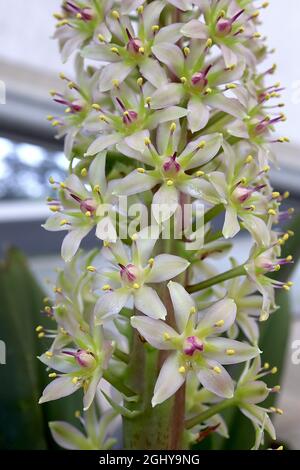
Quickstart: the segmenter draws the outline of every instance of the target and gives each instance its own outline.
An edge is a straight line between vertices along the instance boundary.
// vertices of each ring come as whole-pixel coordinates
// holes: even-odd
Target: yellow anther
[[[171,337],[169,333],[165,332],[163,336],[164,336],[164,340],[167,340],[165,341],[170,340]]]
[[[152,267],[154,263],[154,258],[150,258],[148,261],[148,264]]]
[[[110,49],[112,53],[119,54],[119,52],[118,48],[114,47],[113,47]]]
[[[263,2],[262,7],[263,8],[267,8],[268,7],[270,3],[267,1],[265,2]]]
[[[143,168],[137,168],[137,172],[141,174],[144,174],[145,173],[145,169]]]
[[[60,13],[55,13],[57,12],[53,13],[53,17],[58,20],[62,20],[64,18],[62,14]]]
[[[276,408],[272,406],[272,407],[269,408],[269,411],[272,412],[276,412]]]
[[[273,192],[272,193],[272,198],[274,199],[278,199],[276,198],[280,197],[280,193],[276,191],[275,191]]]
[[[270,167],[271,166],[267,165],[263,168],[263,172],[269,172],[270,171]]]
[[[71,108],[69,107],[65,109],[65,113],[67,114],[71,112]]]
[[[218,374],[222,373],[221,372],[221,368],[219,366],[215,366],[213,369],[214,372]]]
[[[40,339],[44,337],[45,335],[45,333],[44,332],[40,332],[38,335],[39,340]]]
[[[242,177],[240,180],[240,182],[242,185],[246,185],[247,183],[247,178],[246,177]]]
[[[99,120],[107,123],[109,122],[108,118],[104,115],[100,115],[99,118]]]
[[[183,76],[183,77],[180,78],[181,82],[181,83],[185,84],[187,82],[187,78]]]
[[[262,37],[261,33],[257,32],[256,32],[251,36],[255,39],[258,39]]]
[[[197,313],[197,309],[194,307],[193,306],[190,310],[190,314],[193,315]]]
[[[52,310],[50,306],[46,306],[44,310],[46,312],[44,313],[51,314],[52,312]]]
[[[57,376],[57,375],[54,371],[53,373],[49,373],[48,376],[50,378],[56,378]]]
[[[53,120],[51,124],[54,128],[55,127],[59,126],[59,124],[60,124],[58,120]]]
[[[288,230],[288,233],[292,238],[295,234],[292,230]]]
[[[173,133],[176,131],[176,127],[177,127],[175,122],[172,122],[170,126],[170,132]]]
[[[82,177],[86,177],[88,173],[87,169],[85,168],[84,167],[81,171],[81,175]]]
[[[67,185],[66,187],[66,184],[63,182],[60,183],[60,188],[62,189],[66,189]]]
[[[91,266],[87,266],[86,270],[87,268],[87,272],[88,271],[93,273],[97,271],[96,267],[89,265]]]
[[[287,283],[288,286],[292,287],[294,284],[293,282],[289,281]]]
[[[290,195],[289,191],[285,191],[283,195],[283,198],[286,199],[290,197]]]
[[[57,27],[59,27],[64,26],[69,24],[69,21],[66,19],[64,19],[62,20],[57,23]]]
[[[145,138],[144,142],[146,146],[147,146],[151,145],[151,141],[150,138]]]
[[[140,288],[140,284],[136,283],[134,283],[133,286],[134,289],[139,289]]]
[[[55,212],[59,212],[60,211],[60,207],[58,206],[51,206],[49,207],[50,211]]]
[[[75,83],[71,81],[71,82],[68,83],[68,88],[71,89],[75,88],[76,86],[76,84]]]
[[[285,284],[282,286],[285,291],[290,291],[290,286],[287,284]]]
[[[147,105],[150,105],[152,98],[150,97],[146,97],[145,102]]]
[[[293,208],[289,208],[288,211],[288,212],[291,216],[294,212],[296,210]]]
[[[248,155],[245,161],[245,163],[247,163],[248,164],[253,162],[253,156],[252,155]]]
[[[74,377],[72,380],[72,383],[75,385],[78,383],[79,379],[78,377]]]
[[[166,184],[168,184],[166,185],[170,187],[174,185],[174,181],[172,180],[168,180]]]
[[[101,110],[101,108],[99,104],[95,103],[93,103],[92,106],[93,109],[99,111]]]
[[[270,364],[268,362],[264,363],[263,369],[264,368],[266,370],[270,368]]]
[[[290,255],[286,257],[286,261],[289,262],[291,262],[293,260],[293,256],[291,255]]]
[[[91,215],[92,215],[90,211],[86,211],[85,213],[86,217],[91,217]]]
[[[60,221],[59,225],[62,226],[67,225],[68,224],[68,220],[66,219],[64,219]]]
[[[200,170],[196,172],[196,177],[201,177],[205,175],[205,172],[204,172]]]
[[[140,76],[137,80],[137,85],[140,87],[142,87],[144,82],[143,78],[141,77]]]
[[[50,299],[48,298],[50,297],[46,297],[43,299],[43,303],[48,303]]]
[[[281,269],[281,266],[278,264],[274,266],[274,271],[277,272]]]
[[[82,19],[82,14],[81,13],[77,13],[76,16],[77,19]]]
[[[55,184],[55,181],[53,177],[51,175],[49,178],[49,183],[51,184]]]
[[[111,290],[111,286],[108,284],[104,285],[103,284],[102,289],[103,291],[107,291]]]
[[[78,410],[76,410],[74,414],[75,418],[77,418],[77,419],[81,417],[81,412]]]
[[[275,450],[278,451],[283,451],[284,449],[284,448],[282,445],[280,446]]]
[[[276,366],[271,369],[271,374],[276,374],[278,372],[278,368]]]
[[[204,140],[200,141],[197,145],[197,149],[204,149],[206,145],[206,141]]]
[[[105,38],[102,34],[98,34],[98,40],[101,42],[105,42]]]
[[[49,358],[53,357],[53,352],[51,351],[46,351],[45,355],[47,355],[45,356]]]
[[[138,238],[138,234],[136,233],[131,236],[132,241],[136,241]]]
[[[54,116],[50,115],[49,115],[45,118],[49,121],[52,121],[54,118]]]
[[[185,56],[188,56],[190,53],[190,48],[188,47],[184,47],[183,52]]]
[[[43,326],[40,325],[36,327],[35,330],[37,332],[41,332],[43,330]]]
[[[153,33],[154,33],[158,32],[160,28],[159,25],[153,25],[152,28],[151,27]]]
[[[68,335],[67,331],[63,328],[61,326],[60,331],[60,333],[64,335]]]
[[[139,53],[142,54],[146,53],[145,52],[145,48],[144,47],[140,47],[139,49]]]
[[[276,215],[276,211],[273,209],[269,209],[268,212],[269,215],[275,216]]]
[[[54,287],[53,290],[54,294],[55,293],[61,294],[62,292],[62,288],[58,287]]]
[[[227,90],[234,89],[238,88],[237,87],[237,85],[233,83],[229,83],[231,84],[227,84],[225,87]]]
[[[182,367],[179,367],[178,371],[180,372],[178,373],[184,374],[186,372],[186,368],[184,366],[180,366]]]
[[[98,195],[101,191],[100,185],[98,184],[93,187],[93,192],[98,193]]]
[[[205,89],[205,93],[207,94],[211,94],[212,93],[212,89],[208,87]]]
[[[112,15],[113,19],[118,20],[120,20],[120,15],[118,11],[117,10],[113,10],[111,13],[111,17]]]
[[[115,88],[119,88],[119,84],[120,84],[118,79],[114,79],[113,78],[112,83]]]
[[[284,413],[282,409],[278,408],[276,408],[276,413],[280,415],[284,415],[282,414]]]
[[[287,241],[289,238],[289,234],[287,233],[285,233],[282,238],[283,238],[284,241]]]
[[[235,355],[236,351],[233,349],[227,349],[226,352],[227,355],[230,356]]]
[[[232,71],[236,68],[236,64],[232,64],[228,66],[226,70],[231,71]]]
[[[281,246],[284,245],[285,241],[281,238],[279,238],[277,242],[277,244]]]
[[[256,18],[260,15],[260,11],[258,10],[257,10],[254,12],[253,13],[251,16],[252,18]]]
[[[281,386],[279,385],[277,385],[273,387],[272,391],[275,392],[279,392],[281,390]]]
[[[213,40],[210,38],[208,38],[206,42],[206,47],[208,48],[212,47],[213,44]]]
[[[137,13],[139,14],[143,14],[144,10],[144,6],[142,5],[137,8]]]
[[[215,323],[215,327],[219,327],[217,328],[224,326],[225,322],[223,319],[221,320],[220,320]]]
[[[245,32],[245,28],[242,26],[240,26],[237,31],[237,32],[235,33],[240,34]]]

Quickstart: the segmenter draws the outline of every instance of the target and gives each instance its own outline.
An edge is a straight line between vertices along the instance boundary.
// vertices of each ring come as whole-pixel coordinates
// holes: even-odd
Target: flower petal
[[[191,169],[202,165],[210,161],[212,158],[216,156],[219,151],[223,141],[223,135],[220,133],[212,133],[214,134],[204,135],[190,142],[183,151],[178,158],[178,162],[186,168],[184,169]],[[205,143],[204,147],[199,149],[196,153],[196,150],[200,142]],[[192,152],[193,154],[192,159],[190,156]]]
[[[166,84],[168,80],[166,74],[164,70],[156,60],[150,58],[146,58],[140,66],[140,71],[141,73],[154,87],[159,88],[165,84]],[[152,101],[151,104],[152,106]]]
[[[127,77],[133,68],[132,65],[127,65],[121,61],[119,62],[113,63],[106,66],[102,69],[99,80],[99,88],[100,92],[105,92],[113,89],[114,85],[114,80],[118,80],[119,83],[122,83]]]
[[[148,130],[144,130],[135,133],[125,138],[125,143],[130,147],[139,152],[144,152],[146,147],[145,144],[145,139],[149,137],[149,132]]]
[[[147,283],[159,283],[173,278],[180,274],[186,270],[190,263],[186,260],[178,256],[166,254],[162,254],[155,257],[153,265],[149,274],[147,277]]]
[[[257,356],[260,352],[258,348],[242,342],[225,338],[210,338],[208,341],[209,349],[205,356],[216,360],[222,364],[233,364],[247,361]],[[211,352],[210,350],[212,346],[213,350]]]
[[[94,159],[89,169],[89,179],[90,183],[94,186],[99,185],[102,193],[106,192],[107,185],[105,172],[106,162],[106,152],[102,152],[98,154],[97,154]]]
[[[175,348],[170,341],[165,339],[165,334],[169,335],[171,338],[178,336],[177,332],[172,328],[162,321],[143,316],[133,316],[131,319],[131,323],[133,327],[137,329],[141,336],[145,338],[147,342],[157,349],[162,350],[170,350]]]
[[[83,238],[90,232],[91,228],[92,227],[85,227],[81,228],[78,228],[70,230],[68,234],[65,237],[62,244],[61,251],[62,258],[63,258],[65,262],[70,262],[73,257],[76,253],[80,245]]]
[[[158,60],[165,64],[177,77],[181,77],[183,75],[184,65],[184,56],[180,48],[174,44],[165,43],[161,43],[152,47],[152,53],[156,56]]]
[[[141,312],[150,317],[154,319],[165,319],[167,312],[165,307],[157,293],[154,289],[148,286],[144,285],[138,289],[134,293],[134,299],[135,307]]]
[[[54,421],[49,423],[49,427],[53,438],[56,443],[63,448],[69,450],[92,450],[93,447],[84,435],[77,428],[66,422],[60,421]]]
[[[102,377],[103,372],[102,367],[98,367],[93,373],[92,379],[89,383],[86,391],[85,392],[83,402],[84,407],[84,411],[88,410],[90,407],[95,398],[96,392],[97,392],[97,388]]]
[[[192,133],[199,131],[205,127],[209,119],[209,109],[198,97],[194,97],[189,100],[188,107],[188,113],[187,117],[189,125],[189,129],[190,129]]]
[[[188,111],[184,108],[176,106],[170,106],[169,108],[160,110],[155,112],[148,121],[149,128],[152,129],[158,125],[165,122],[175,121],[178,119],[187,115]]]
[[[234,386],[233,381],[228,373],[222,365],[215,361],[210,360],[205,364],[207,365],[200,368],[196,371],[198,378],[203,387],[221,397],[228,398],[232,398],[234,394]]]
[[[259,427],[263,427],[268,433],[270,436],[272,440],[276,440],[276,432],[274,427],[269,417],[263,408],[260,407],[256,405],[250,404],[243,404],[243,406],[240,406],[240,409],[245,416],[251,420],[255,424],[259,426]]]
[[[168,284],[168,286],[173,306],[176,324],[179,332],[183,332],[185,329],[191,313],[191,310],[195,308],[195,303],[192,297],[187,292],[181,284],[171,281]]]
[[[237,308],[235,302],[231,299],[223,299],[213,304],[203,312],[203,317],[200,321],[197,326],[197,330],[203,334],[206,332],[206,335],[213,333],[219,334],[224,332],[228,330],[230,326],[234,323],[236,316],[236,312]]]
[[[39,405],[40,404],[65,397],[70,395],[79,389],[81,386],[80,381],[75,384],[72,381],[72,376],[62,376],[50,382],[44,390],[42,396],[39,401]]]
[[[106,149],[116,144],[121,141],[121,137],[120,135],[116,133],[111,133],[113,134],[101,135],[93,142],[92,143],[87,150],[86,154],[87,156],[94,155],[101,152]]]
[[[208,27],[199,21],[194,19],[195,20],[192,20],[182,27],[181,31],[184,36],[192,38],[201,39],[207,39],[209,36],[209,32]]]
[[[130,291],[126,288],[121,288],[114,291],[107,292],[98,299],[96,303],[94,311],[96,325],[101,324],[106,320],[111,317],[117,315],[126,304],[130,296]]]
[[[151,189],[156,186],[160,181],[156,178],[146,174],[147,173],[141,173],[135,170],[129,174],[119,182],[114,191],[114,194],[121,195],[131,195],[136,194],[147,191]]]
[[[160,88],[156,91],[155,91],[151,98],[151,109],[159,109],[167,107],[174,105],[179,104],[184,94],[183,88],[181,84],[171,83],[162,86],[157,88]]]
[[[152,400],[152,406],[154,407],[159,404],[163,402],[175,394],[177,390],[181,387],[185,380],[185,375],[179,372],[180,365],[178,360],[177,353],[172,353],[165,361],[162,367],[155,386],[154,393]]]
[[[240,225],[239,223],[236,209],[234,207],[227,205],[226,208],[225,214],[225,218],[222,232],[225,239],[233,238],[240,230]]]
[[[164,183],[155,194],[153,198],[152,206],[152,210],[156,221],[160,223],[169,219],[174,213],[178,207],[178,203],[179,195],[177,189],[173,186],[168,186]]]

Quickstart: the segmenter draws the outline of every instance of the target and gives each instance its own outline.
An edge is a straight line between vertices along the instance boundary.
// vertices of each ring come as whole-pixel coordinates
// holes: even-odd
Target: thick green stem
[[[232,279],[236,277],[247,275],[244,265],[243,265],[236,267],[218,275],[208,279],[202,282],[187,287],[187,292],[192,293],[198,292],[205,289],[221,283],[227,280]]]
[[[131,450],[160,450],[169,449],[171,424],[170,416],[174,400],[171,399],[153,408],[151,403],[154,387],[159,369],[159,353],[144,343],[135,331],[133,339],[130,357],[130,362],[127,373],[127,380],[128,386],[132,387],[139,395],[140,399],[138,403],[130,402],[126,405],[128,409],[140,411],[140,414],[132,418],[123,417],[124,449]]]
[[[198,425],[206,421],[210,418],[227,408],[236,405],[236,402],[234,398],[230,399],[224,400],[217,404],[212,406],[205,411],[187,420],[186,419],[185,425],[186,429],[190,429],[197,425]]]

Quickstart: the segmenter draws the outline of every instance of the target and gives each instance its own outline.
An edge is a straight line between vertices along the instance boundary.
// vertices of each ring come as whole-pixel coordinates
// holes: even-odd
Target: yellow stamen
[[[86,177],[88,173],[87,169],[85,168],[84,167],[81,171],[81,175],[82,177]]]
[[[186,372],[186,368],[184,366],[180,366],[182,367],[179,367],[178,371],[180,372],[178,373],[184,374]]]
[[[271,369],[271,374],[276,374],[278,372],[278,368],[276,366]]]
[[[177,127],[175,122],[173,122],[170,126],[170,132],[174,133],[176,131],[176,127]]]
[[[87,272],[88,271],[93,273],[97,271],[97,269],[93,266],[87,266],[86,270],[87,268]]]
[[[227,355],[230,356],[235,355],[236,351],[233,349],[227,349],[226,352]]]
[[[197,148],[200,149],[204,149],[206,145],[206,142],[207,141],[203,140],[201,141],[197,144]]]
[[[47,377],[52,378],[56,378],[57,376],[58,375],[54,372],[47,375],[49,376]]]
[[[139,289],[140,288],[140,284],[136,283],[134,283],[133,286],[134,289]]]
[[[222,373],[221,372],[221,368],[217,366],[216,365],[213,369],[214,372],[218,374]]]
[[[274,199],[278,199],[276,198],[280,197],[280,193],[276,191],[275,190],[272,194],[272,198]]]
[[[165,332],[163,336],[164,336],[164,340],[167,340],[165,341],[170,340],[171,337],[169,333]]]
[[[43,326],[40,325],[36,327],[35,331],[38,332],[39,332],[43,330]]]
[[[141,174],[144,174],[145,173],[145,169],[143,168],[137,168],[137,172]]]
[[[45,335],[45,333],[44,332],[40,332],[38,335],[39,340],[40,339],[44,337]]]
[[[215,327],[220,327],[224,326],[225,321],[222,319],[220,320],[215,323]]]
[[[113,18],[114,19],[118,21],[119,19],[120,21],[120,15],[118,11],[117,10],[113,10],[111,13],[111,15]]]
[[[53,357],[53,352],[49,351],[46,351],[45,355],[47,355],[45,356],[49,358]]]
[[[196,177],[201,177],[205,175],[205,172],[204,172],[200,170],[196,172]]]
[[[197,309],[194,307],[193,306],[190,310],[190,314],[193,315],[197,313]]]
[[[103,285],[102,289],[103,291],[107,291],[111,290],[111,286],[108,284],[104,284],[106,285]]]
[[[172,180],[168,180],[166,184],[168,185],[166,186],[170,186],[169,187],[174,185],[174,182]]]
[[[154,263],[154,258],[150,258],[148,261],[148,264],[152,267]]]
[[[213,40],[210,38],[208,38],[206,42],[206,47],[208,48],[212,47],[213,44]]]
[[[74,377],[72,380],[72,383],[75,385],[78,383],[79,379],[78,377]]]
[[[143,87],[142,86],[144,82],[143,78],[141,77],[140,76],[137,80],[137,84],[139,87]]]

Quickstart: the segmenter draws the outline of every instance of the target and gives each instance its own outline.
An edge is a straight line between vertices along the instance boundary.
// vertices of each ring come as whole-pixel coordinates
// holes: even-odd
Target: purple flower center
[[[134,283],[137,279],[138,274],[138,270],[136,266],[132,264],[129,264],[125,266],[121,264],[119,264],[120,268],[120,274],[123,281],[127,283]]]
[[[199,87],[197,88],[204,89],[207,85],[208,83],[207,76],[212,66],[213,65],[209,65],[204,71],[201,71],[197,73],[192,76],[191,81],[193,85]]]
[[[203,352],[204,348],[204,346],[202,342],[195,336],[191,336],[185,339],[184,353],[189,356],[193,356],[195,352]]]
[[[116,100],[120,107],[123,112],[123,122],[125,125],[129,125],[131,124],[138,119],[138,113],[135,111],[126,109],[126,108],[123,102],[118,98],[116,98]]]
[[[127,48],[128,52],[132,53],[133,54],[138,54],[140,51],[140,49],[143,45],[140,39],[139,38],[135,38],[133,37],[127,27],[126,31],[128,38]]]
[[[65,355],[73,356],[80,367],[89,368],[87,367],[92,367],[95,363],[95,358],[94,354],[85,350],[81,349],[80,349],[75,352],[71,351],[63,351]]]
[[[181,165],[176,161],[177,155],[176,151],[174,154],[165,161],[163,165],[163,169],[166,173],[171,174],[175,174],[179,172],[181,168]]]
[[[240,10],[239,12],[235,14],[232,18],[226,19],[220,18],[217,22],[216,26],[217,32],[219,36],[226,36],[230,35],[232,31],[233,23],[243,14],[244,10]]]

